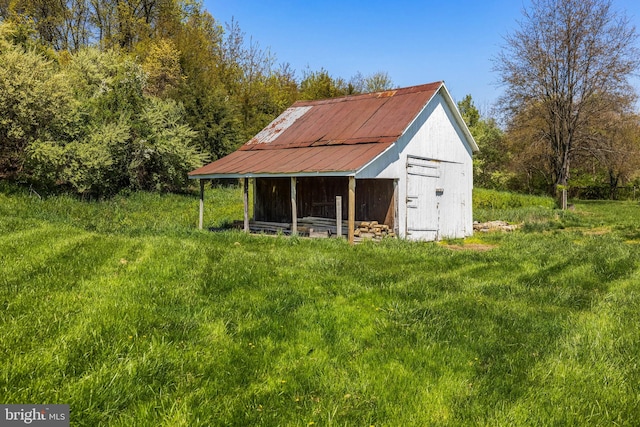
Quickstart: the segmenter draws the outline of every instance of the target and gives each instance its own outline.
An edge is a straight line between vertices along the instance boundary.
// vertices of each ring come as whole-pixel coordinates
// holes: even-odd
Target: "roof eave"
[[[372,159],[360,168],[358,170],[356,174],[355,173],[356,176],[366,170],[369,166],[373,164],[380,158],[390,151],[396,145],[395,142],[391,144],[386,148],[386,149]]]
[[[311,172],[301,172],[279,173],[254,173],[250,172],[244,173],[227,173],[229,174],[221,173],[215,174],[189,175],[188,179],[228,179],[251,178],[280,178],[303,177],[317,177],[321,176],[340,177],[356,176],[357,171],[349,170],[351,171],[333,171]]]
[[[443,81],[441,86],[436,93],[440,91],[440,90],[444,90],[445,95],[444,97],[450,109],[454,112],[454,116],[458,125],[462,130],[464,134],[468,141],[471,148],[474,153],[479,151],[479,148],[467,125],[461,115],[458,108],[445,85]]]

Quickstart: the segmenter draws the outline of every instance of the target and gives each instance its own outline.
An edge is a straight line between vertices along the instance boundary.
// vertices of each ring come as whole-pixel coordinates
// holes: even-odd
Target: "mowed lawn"
[[[0,403],[64,403],[70,405],[72,426],[233,426],[640,425],[640,205],[636,202],[576,202],[574,211],[561,213],[544,206],[475,211],[478,219],[505,219],[524,224],[513,233],[489,233],[445,243],[416,243],[394,240],[350,246],[336,239],[313,240],[280,236],[250,236],[231,231],[213,233],[196,230],[198,200],[195,196],[136,193],[100,202],[83,202],[67,197],[39,198],[6,185],[0,195]],[[207,224],[214,227],[242,217],[242,206],[238,189],[215,189],[207,193]]]

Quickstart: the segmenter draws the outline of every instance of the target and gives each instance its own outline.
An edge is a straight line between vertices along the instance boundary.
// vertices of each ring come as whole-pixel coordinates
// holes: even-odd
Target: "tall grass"
[[[198,220],[198,199],[192,195],[174,195],[144,192],[124,193],[103,201],[82,201],[74,196],[63,196],[41,197],[24,190],[5,187],[5,191],[0,191],[0,212],[4,221],[14,221],[16,226],[24,220],[45,221],[74,226],[89,231],[110,234],[124,234],[131,236],[148,234],[187,233],[193,232]],[[205,198],[207,205],[206,213],[209,227],[220,226],[242,217],[243,205],[240,189],[234,186],[206,188]]]
[[[563,227],[544,227],[506,234],[494,233],[473,238],[493,245],[492,251],[452,250],[436,243],[416,243],[394,240],[350,246],[339,240],[256,236],[230,231],[215,233],[196,230],[197,200],[194,196],[129,195],[102,202],[83,203],[65,197],[42,200],[20,192],[0,193],[0,397],[4,403],[70,403],[73,425],[262,426],[350,425],[631,425],[640,424],[640,370],[636,360],[640,350],[640,284],[638,266],[640,247],[633,239],[640,215],[631,205],[578,203],[571,217],[556,219],[553,209],[535,221],[562,221]],[[242,212],[233,190],[218,189],[207,192],[209,225]]]
[[[473,189],[473,201],[474,209],[493,209],[500,210],[521,208],[528,207],[537,207],[551,209],[555,206],[552,198],[544,196],[527,195],[508,192],[477,188]]]
[[[481,222],[493,220],[500,220],[525,225],[525,231],[540,231],[552,229],[564,228],[567,224],[575,222],[577,216],[571,211],[562,211],[554,209],[554,201],[551,197],[527,195],[477,188],[473,192],[473,205],[474,219]]]

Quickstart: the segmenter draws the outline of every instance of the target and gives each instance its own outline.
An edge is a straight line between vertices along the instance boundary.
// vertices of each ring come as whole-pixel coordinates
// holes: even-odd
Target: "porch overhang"
[[[392,147],[394,142],[385,143],[362,143],[347,145],[338,145],[273,149],[240,150],[189,173],[189,179],[242,178],[279,177],[302,177],[325,176],[343,177],[354,176],[360,171]]]
[[[282,173],[255,173],[251,172],[241,173],[215,173],[203,175],[189,175],[189,179],[232,179],[255,178],[288,178],[295,177],[293,178],[306,177],[343,177],[356,176],[358,171],[333,171],[331,172],[304,172]]]

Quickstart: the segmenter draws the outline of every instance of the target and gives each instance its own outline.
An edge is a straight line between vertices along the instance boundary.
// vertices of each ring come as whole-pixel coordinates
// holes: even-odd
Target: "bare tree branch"
[[[572,161],[576,154],[589,143],[594,121],[608,111],[631,105],[635,97],[628,79],[640,64],[636,31],[625,16],[613,11],[611,0],[533,0],[530,8],[523,11],[523,19],[515,32],[505,37],[505,46],[494,61],[494,70],[498,72],[505,89],[501,102],[512,126],[522,126],[533,119],[537,125],[529,128],[546,141],[550,154],[549,165],[556,188],[567,185]]]

